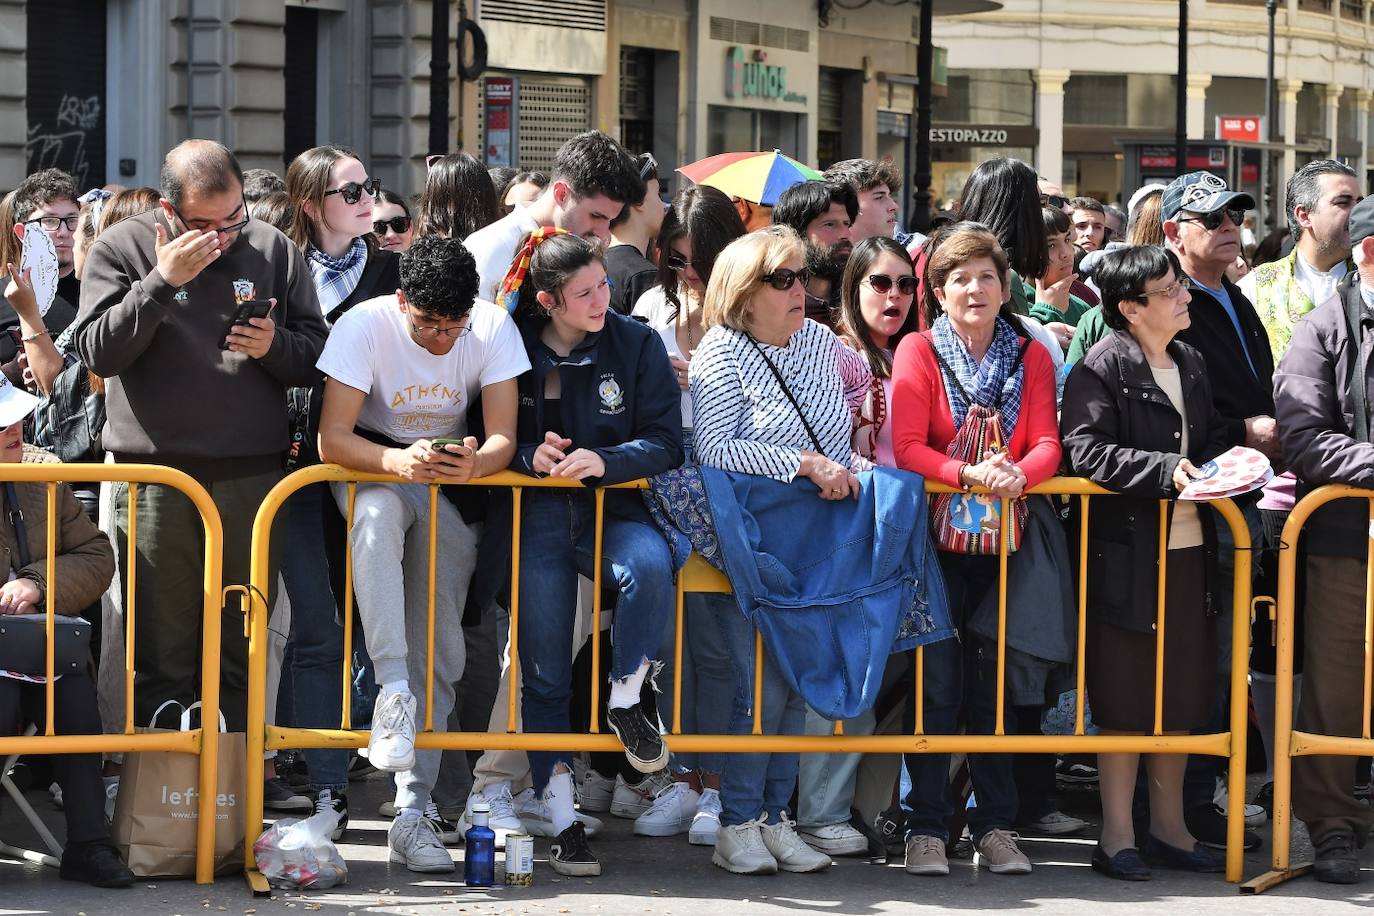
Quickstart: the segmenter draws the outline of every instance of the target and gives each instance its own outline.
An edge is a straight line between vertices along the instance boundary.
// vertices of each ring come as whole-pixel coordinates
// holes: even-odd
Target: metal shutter
[[[607,16],[606,0],[482,0],[479,17],[486,20],[599,31],[605,32]]]
[[[72,174],[78,194],[106,183],[106,3],[86,0],[47,0],[43,4],[29,3],[26,19],[27,57],[27,170],[31,173],[47,168],[58,168]],[[7,129],[11,135],[18,134],[19,125],[11,123]]]
[[[521,76],[519,80],[518,159],[521,169],[548,170],[552,168],[557,151],[566,140],[591,127],[591,93],[589,83],[584,79]]]

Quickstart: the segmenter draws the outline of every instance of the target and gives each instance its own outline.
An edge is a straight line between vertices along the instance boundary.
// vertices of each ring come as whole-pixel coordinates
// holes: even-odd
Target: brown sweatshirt
[[[120,461],[168,464],[212,480],[248,476],[278,467],[289,440],[285,393],[288,387],[312,384],[320,375],[314,367],[328,333],[302,252],[281,233],[262,221],[250,221],[233,245],[180,290],[167,283],[156,269],[155,221],[166,225],[159,208],[109,227],[92,246],[85,263],[75,342],[77,353],[90,370],[107,379],[105,447]],[[239,299],[275,299],[276,337],[262,360],[220,349]]]

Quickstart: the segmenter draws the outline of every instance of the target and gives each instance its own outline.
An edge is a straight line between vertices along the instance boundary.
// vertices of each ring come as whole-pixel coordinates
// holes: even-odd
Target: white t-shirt
[[[525,235],[539,228],[539,224],[528,212],[526,208],[518,205],[511,212],[501,219],[469,235],[462,243],[474,257],[479,277],[478,298],[495,302],[496,292],[514,260],[517,245]]]
[[[654,286],[642,294],[633,307],[632,316],[644,318],[650,327],[658,331],[669,356],[685,360],[676,337],[676,321],[672,307],[668,302],[662,286]],[[681,401],[682,426],[686,429],[693,429],[692,412],[692,400],[689,392],[683,391]]]
[[[518,376],[531,368],[523,343],[512,319],[503,309],[479,299],[473,306],[468,321],[469,330],[445,356],[433,355],[413,339],[407,316],[393,294],[365,301],[344,314],[331,330],[316,366],[326,375],[366,394],[358,420],[359,426],[403,443],[438,437],[461,438],[467,434],[467,414],[483,388]]]

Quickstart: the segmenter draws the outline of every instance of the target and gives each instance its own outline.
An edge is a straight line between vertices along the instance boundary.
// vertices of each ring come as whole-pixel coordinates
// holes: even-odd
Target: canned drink
[[[505,883],[511,886],[528,887],[533,885],[533,875],[534,853],[533,839],[529,834],[512,834],[507,835],[505,846]]]

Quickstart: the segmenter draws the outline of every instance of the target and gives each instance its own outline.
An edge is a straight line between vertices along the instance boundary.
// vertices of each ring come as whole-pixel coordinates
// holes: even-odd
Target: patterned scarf
[[[497,303],[505,307],[507,311],[513,314],[518,303],[520,289],[527,275],[534,250],[546,239],[563,234],[568,234],[565,230],[554,227],[541,227],[536,229],[527,236],[511,265],[497,292]]]
[[[1024,366],[1018,364],[1022,340],[1006,319],[999,317],[996,323],[993,339],[981,363],[977,363],[953,329],[948,317],[942,314],[932,326],[931,337],[935,350],[953,371],[958,381],[958,386],[942,370],[941,374],[956,431],[963,425],[969,408],[960,386],[980,405],[1000,412],[1002,433],[1008,443],[1012,439],[1020,410],[1025,371]]]
[[[342,257],[334,258],[312,245],[308,246],[306,256],[323,315],[327,315],[353,292],[359,282],[367,261],[367,245],[362,237],[355,239],[351,247]]]

